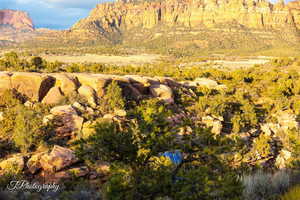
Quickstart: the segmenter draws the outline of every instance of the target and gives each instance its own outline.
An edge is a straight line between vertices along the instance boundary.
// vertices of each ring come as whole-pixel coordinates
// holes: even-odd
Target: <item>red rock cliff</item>
[[[12,27],[17,30],[25,30],[32,31],[34,30],[34,26],[32,21],[28,14],[26,12],[11,10],[0,10],[0,25],[8,25]]]

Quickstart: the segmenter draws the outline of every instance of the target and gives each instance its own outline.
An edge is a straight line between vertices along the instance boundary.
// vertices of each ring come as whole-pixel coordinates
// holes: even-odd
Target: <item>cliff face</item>
[[[7,25],[14,29],[18,31],[32,31],[34,30],[34,26],[32,21],[30,17],[29,17],[27,13],[21,11],[9,10],[0,10],[0,25]]]
[[[272,4],[265,0],[260,0],[256,1],[250,0],[167,0],[158,2],[133,2],[125,3],[123,2],[100,4],[91,12],[90,16],[74,25],[73,30],[80,29],[87,29],[92,27],[96,27],[102,31],[114,29],[130,29],[135,27],[146,28],[152,28],[157,25],[178,26],[178,25],[190,28],[205,27],[209,28],[222,23],[234,23],[254,29],[280,29],[284,27],[291,26],[300,29],[300,7],[298,2],[293,2],[287,5],[283,3]]]

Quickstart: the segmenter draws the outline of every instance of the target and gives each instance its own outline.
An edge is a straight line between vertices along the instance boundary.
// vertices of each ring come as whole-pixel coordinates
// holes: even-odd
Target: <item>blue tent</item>
[[[170,151],[168,151],[161,154],[161,156],[163,156],[169,158],[173,164],[178,165],[182,162],[183,158],[182,153],[178,150],[172,152]]]

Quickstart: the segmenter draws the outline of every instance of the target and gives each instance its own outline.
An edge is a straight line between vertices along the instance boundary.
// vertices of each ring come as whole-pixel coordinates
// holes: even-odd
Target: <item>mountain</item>
[[[0,26],[5,27],[9,27],[15,29],[13,30],[22,31],[34,31],[34,25],[31,18],[29,16],[26,12],[18,11],[14,10],[10,10],[6,9],[7,10],[0,10]]]
[[[15,44],[17,42],[23,42],[29,40],[34,37],[35,37],[36,33],[35,32],[35,28],[32,20],[26,12],[19,11],[6,9],[7,10],[0,10],[0,46],[6,46]]]
[[[151,1],[142,1],[120,0],[114,3],[107,3],[99,4],[93,9],[88,17],[79,21],[71,29],[71,33],[84,35],[91,40],[103,40],[110,41],[114,43],[131,44],[150,43],[161,40],[166,41],[167,45],[175,46],[190,45],[195,45],[205,48],[212,48],[217,45],[223,48],[232,48],[240,46],[251,47],[274,45],[281,43],[297,44],[299,42],[300,16],[300,6],[299,1],[291,2],[286,5],[283,1],[273,4],[266,0],[173,0]]]
[[[250,52],[275,48],[287,49],[291,47],[298,48],[300,40],[300,1],[294,1],[286,4],[281,0],[274,4],[266,0],[119,0],[115,2],[98,4],[90,13],[88,17],[80,20],[69,29],[63,31],[35,29],[31,19],[24,12],[8,10],[0,10],[0,41],[27,42],[28,45],[58,46],[87,45],[103,44],[120,45],[124,47],[150,49],[164,53],[177,49],[186,54],[200,49],[205,51],[234,50]]]

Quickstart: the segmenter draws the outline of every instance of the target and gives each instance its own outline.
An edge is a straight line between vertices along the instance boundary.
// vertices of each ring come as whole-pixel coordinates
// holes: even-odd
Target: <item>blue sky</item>
[[[92,8],[94,8],[96,4],[109,1],[114,1],[112,0],[0,0],[0,9],[13,9],[27,11],[33,20],[36,27],[41,28],[41,27],[55,29],[68,29],[76,22],[80,19],[85,17],[88,15]],[[277,0],[270,0],[275,1]]]
[[[40,28],[42,27],[56,29],[67,29],[80,19],[87,16],[91,10],[93,8],[99,3],[107,1],[113,1],[111,0],[0,0],[0,9],[13,9],[20,10],[28,12],[30,16],[33,20],[36,27]]]

